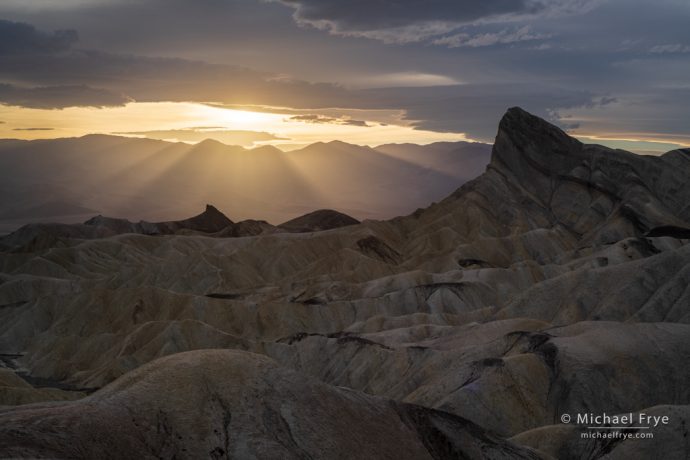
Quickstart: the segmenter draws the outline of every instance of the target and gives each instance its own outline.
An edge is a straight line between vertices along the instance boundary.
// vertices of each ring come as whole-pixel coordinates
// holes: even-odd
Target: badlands
[[[650,157],[578,142],[550,123],[514,107],[502,118],[487,170],[438,203],[394,220],[357,220],[327,209],[277,227],[258,220],[234,222],[212,206],[195,218],[171,222],[132,222],[99,216],[81,224],[30,224],[0,240],[0,457],[48,458],[433,459],[459,458],[626,459],[687,459],[690,449],[690,148]],[[649,429],[654,438],[586,438],[587,426],[564,422],[564,415],[629,413],[668,416],[669,423]],[[629,426],[617,431],[634,435],[642,430]]]

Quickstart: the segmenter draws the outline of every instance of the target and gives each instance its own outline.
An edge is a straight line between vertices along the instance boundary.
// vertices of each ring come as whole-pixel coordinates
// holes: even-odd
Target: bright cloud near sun
[[[69,108],[61,110],[47,110],[0,106],[0,118],[9,122],[0,125],[0,136],[8,138],[31,139],[80,136],[95,133],[162,138],[168,140],[190,141],[189,136],[181,137],[179,131],[197,131],[197,138],[213,138],[228,143],[233,143],[227,132],[242,132],[244,136],[252,132],[258,134],[256,144],[271,144],[281,148],[289,149],[315,142],[342,139],[362,145],[377,145],[390,142],[411,142],[423,144],[439,141],[466,140],[465,135],[460,133],[441,133],[415,129],[400,120],[400,113],[396,111],[367,112],[326,110],[319,114],[308,114],[296,115],[294,111],[276,112],[243,110],[191,103],[131,103],[121,107],[107,108]]]

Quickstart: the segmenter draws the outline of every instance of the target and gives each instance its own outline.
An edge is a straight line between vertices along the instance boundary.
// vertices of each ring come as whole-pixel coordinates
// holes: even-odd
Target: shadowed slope
[[[254,354],[222,350],[204,350],[179,354],[156,361],[131,373],[91,396],[75,403],[27,406],[13,411],[0,411],[0,455],[4,457],[115,458],[140,458],[144,456],[163,458],[294,458],[396,458],[435,459],[456,458],[535,459],[540,457],[531,451],[499,439],[470,422],[446,413],[372,397],[359,393],[328,386],[278,366],[270,359]]]

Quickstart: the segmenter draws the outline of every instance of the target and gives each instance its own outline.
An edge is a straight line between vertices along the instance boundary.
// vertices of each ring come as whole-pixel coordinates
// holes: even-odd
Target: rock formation
[[[357,392],[328,385],[277,365],[268,358],[250,353],[225,350],[203,350],[176,354],[143,366],[91,396],[70,404],[38,404],[2,412],[3,426],[0,432],[0,454],[4,457],[117,458],[250,458],[273,459],[310,458],[459,458],[538,459],[537,453],[492,435],[473,423],[444,412],[370,396]]]
[[[137,223],[132,223],[125,219],[118,219],[99,216],[95,217],[84,222],[84,225],[98,227],[110,230],[113,234],[134,233],[153,235],[174,234],[182,230],[188,230],[206,233],[213,233],[222,231],[227,227],[234,224],[233,222],[212,205],[207,205],[204,212],[191,218],[179,221],[152,223],[144,221]]]
[[[28,224],[6,236],[0,238],[0,249],[15,252],[31,252],[52,247],[60,244],[59,239],[98,239],[122,234],[163,235],[201,235],[213,237],[240,237],[282,232],[303,233],[339,228],[360,223],[356,219],[333,210],[320,210],[296,218],[278,226],[273,226],[265,221],[247,220],[235,223],[212,205],[207,205],[204,212],[189,219],[156,223],[144,221],[134,223],[126,219],[106,217],[99,215],[91,218],[82,224]]]
[[[306,232],[328,230],[353,225],[360,223],[359,221],[345,214],[332,210],[319,210],[294,219],[277,226],[281,229],[292,232]]]

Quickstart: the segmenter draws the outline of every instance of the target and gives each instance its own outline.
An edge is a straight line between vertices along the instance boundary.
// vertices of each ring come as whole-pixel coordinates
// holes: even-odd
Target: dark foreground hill
[[[160,222],[132,222],[126,219],[106,217],[100,215],[90,218],[82,224],[35,223],[26,225],[7,235],[0,237],[0,250],[8,252],[31,252],[61,245],[65,239],[97,239],[126,234],[136,234],[153,236],[172,235],[196,235],[221,238],[253,236],[275,233],[305,233],[332,229],[359,224],[357,220],[345,214],[332,210],[318,210],[296,218],[277,226],[273,226],[265,221],[249,220],[234,222],[212,205],[206,205],[205,211],[194,217],[178,221]]]
[[[359,221],[345,214],[332,210],[319,210],[291,220],[280,225],[279,228],[289,231],[296,232],[318,231],[344,227],[360,223]]]
[[[655,158],[581,143],[540,119],[514,107],[501,120],[488,170],[438,203],[405,217],[307,233],[269,232],[242,238],[191,234],[149,235],[131,233],[88,239],[60,236],[43,248],[0,254],[0,352],[3,362],[0,420],[0,456],[88,456],[97,453],[164,457],[351,458],[646,458],[687,459],[690,415],[690,247],[686,232],[690,229],[690,151],[680,149]],[[649,428],[654,438],[582,438],[588,427],[561,423],[564,414],[586,413],[668,415],[668,423]],[[637,424],[626,423],[625,433],[641,432]]]

